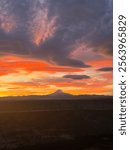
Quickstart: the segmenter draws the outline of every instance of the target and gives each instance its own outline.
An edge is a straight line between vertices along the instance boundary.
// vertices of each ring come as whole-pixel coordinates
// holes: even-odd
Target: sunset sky
[[[112,19],[112,0],[0,0],[0,97],[7,96],[39,95],[46,95],[54,92],[59,89],[67,93],[76,95],[85,94],[112,95],[112,48],[113,42]]]

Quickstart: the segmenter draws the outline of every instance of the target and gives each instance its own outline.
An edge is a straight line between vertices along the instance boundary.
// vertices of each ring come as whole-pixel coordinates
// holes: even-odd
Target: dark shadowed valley
[[[54,95],[44,96],[40,96],[16,97],[0,98],[0,150],[50,150],[54,149],[59,150],[112,150],[112,139],[113,135],[112,131],[113,121],[113,102],[111,96],[78,96],[66,95],[60,92],[58,94],[54,92]]]

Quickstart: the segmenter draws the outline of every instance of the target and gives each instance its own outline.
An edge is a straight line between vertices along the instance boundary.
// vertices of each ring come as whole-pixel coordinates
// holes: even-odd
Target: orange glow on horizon
[[[90,62],[93,67],[94,68],[85,68],[87,69],[76,68],[61,66],[53,65],[41,60],[39,60],[17,56],[2,56],[0,60],[0,67],[1,65],[0,74],[0,97],[9,96],[17,96],[38,95],[47,95],[52,93],[59,89],[63,90],[65,93],[69,93],[73,95],[93,94],[102,95],[112,95],[112,72],[100,72],[96,71],[96,68],[102,67],[103,62],[106,66],[111,66],[112,63],[110,59],[108,60],[92,61]],[[84,74],[89,73],[89,71],[94,74],[91,78],[87,79],[83,79],[77,80],[69,78],[67,79],[62,77],[65,75],[68,74],[76,74],[80,75]]]

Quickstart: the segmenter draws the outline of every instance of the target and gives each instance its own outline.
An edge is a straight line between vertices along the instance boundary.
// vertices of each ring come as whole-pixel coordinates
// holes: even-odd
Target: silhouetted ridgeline
[[[113,107],[113,97],[111,96],[103,96],[91,95],[93,96],[87,95],[77,96],[67,95],[63,94],[65,95],[56,96],[58,95],[40,96],[33,96],[15,97],[6,97],[0,98],[0,112],[5,111],[32,111],[36,110],[38,111],[42,110],[46,111],[53,110],[80,110],[89,109],[93,110],[104,109],[112,109]]]

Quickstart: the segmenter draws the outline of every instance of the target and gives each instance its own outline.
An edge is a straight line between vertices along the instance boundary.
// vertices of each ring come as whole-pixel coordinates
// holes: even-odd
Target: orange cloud
[[[30,26],[31,31],[30,31],[32,35],[31,34],[32,38],[32,42],[36,44],[37,46],[39,45],[47,39],[51,37],[52,37],[56,30],[56,17],[51,18],[51,20],[49,20],[48,15],[48,9],[46,8],[42,9],[37,10],[37,14],[36,12],[35,16],[33,20],[33,24],[31,21]]]
[[[103,73],[102,76],[107,79],[107,82],[112,82],[113,78],[113,74],[110,72],[108,73]]]
[[[0,61],[0,67],[1,65],[0,71],[0,75],[5,75],[11,73],[15,73],[19,71],[19,70],[23,70],[29,73],[33,72],[34,71],[38,71],[51,73],[62,72],[79,72],[83,71],[83,70],[79,68],[63,67],[50,64],[47,63],[43,61],[30,59],[19,57],[13,56],[10,56],[6,57],[2,57]]]
[[[96,60],[91,60],[86,63],[88,63],[94,67],[97,67],[95,68],[100,67],[109,67],[113,66],[113,62],[112,58],[104,58],[106,59]]]

